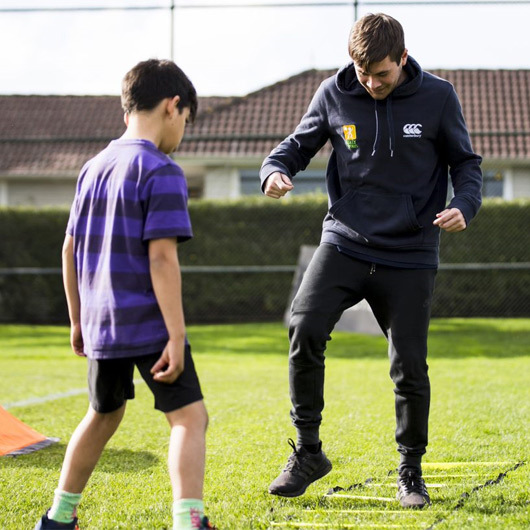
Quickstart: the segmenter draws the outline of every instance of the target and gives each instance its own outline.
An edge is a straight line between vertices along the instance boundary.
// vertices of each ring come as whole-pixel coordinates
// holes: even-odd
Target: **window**
[[[501,170],[483,170],[483,188],[482,192],[484,197],[503,197],[504,185],[504,176]]]
[[[501,170],[494,170],[496,169],[487,170],[483,169],[483,180],[482,197],[504,197],[504,176]],[[449,178],[448,185],[447,203],[454,197],[454,192],[451,181]]]

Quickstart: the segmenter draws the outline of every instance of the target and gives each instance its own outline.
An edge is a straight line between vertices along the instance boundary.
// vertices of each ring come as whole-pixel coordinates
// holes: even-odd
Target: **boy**
[[[118,427],[125,412],[126,400],[134,398],[133,372],[135,364],[155,397],[155,408],[164,412],[171,428],[168,463],[173,495],[173,530],[212,528],[204,514],[202,496],[205,456],[205,434],[208,418],[186,336],[181,296],[181,279],[176,244],[193,237],[187,207],[187,187],[181,168],[168,155],[180,145],[187,122],[193,121],[197,108],[197,95],[192,83],[173,62],[152,59],[138,64],[126,74],[121,88],[126,132],[85,165],[80,174],[63,245],[63,277],[71,324],[71,344],[76,355],[88,357],[89,410],[75,431],[68,446],[53,504],[34,529],[78,529],[76,511],[84,488],[106,444]]]

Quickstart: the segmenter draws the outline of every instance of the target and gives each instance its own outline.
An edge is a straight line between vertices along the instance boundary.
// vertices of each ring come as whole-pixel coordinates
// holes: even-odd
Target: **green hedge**
[[[190,208],[195,238],[179,247],[180,263],[185,266],[204,265],[296,265],[300,245],[317,245],[327,204],[325,195],[312,195],[275,201],[262,197],[248,198],[232,201],[190,201]],[[261,274],[239,272],[226,274],[184,273],[184,303],[188,322],[213,322],[275,320],[282,319],[291,286],[292,274],[280,272]],[[530,200],[504,201],[488,199],[468,231],[456,234],[442,234],[441,262],[448,263],[530,262]],[[440,271],[438,276],[433,316],[530,316],[530,271],[480,271]],[[48,209],[44,210],[0,208],[0,268],[25,267],[58,268],[68,214],[66,210]],[[68,321],[60,275],[0,275],[0,322],[61,323]]]
[[[449,234],[442,231],[441,246],[441,262],[450,263],[530,262],[530,199],[520,199],[512,201],[505,201],[501,199],[486,199],[478,215],[471,223],[469,229],[457,234]]]
[[[472,222],[468,230],[453,235],[442,231],[440,259],[441,263],[530,263],[530,199],[522,199],[511,201],[504,201],[500,199],[487,199],[484,203],[478,215]],[[494,270],[462,270],[438,271],[433,309],[433,315],[438,317],[467,316],[502,317],[530,317],[530,270]]]
[[[57,268],[61,266],[61,250],[68,213],[64,210],[40,210],[21,208],[1,208],[0,213],[0,268],[29,267]],[[0,322],[57,323],[63,323],[68,321],[65,299],[63,293],[61,276],[56,274],[36,275],[0,275]]]

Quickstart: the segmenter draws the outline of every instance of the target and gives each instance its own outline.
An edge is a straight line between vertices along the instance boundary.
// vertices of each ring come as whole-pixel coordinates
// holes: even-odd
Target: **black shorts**
[[[108,413],[118,409],[129,399],[134,399],[135,393],[133,379],[134,369],[136,365],[142,377],[149,387],[155,399],[154,408],[166,413],[203,399],[199,382],[191,354],[190,345],[185,346],[185,368],[181,375],[171,384],[160,383],[154,380],[150,371],[152,367],[160,357],[161,353],[118,359],[88,359],[88,378],[89,398],[92,408],[96,411],[102,413]]]

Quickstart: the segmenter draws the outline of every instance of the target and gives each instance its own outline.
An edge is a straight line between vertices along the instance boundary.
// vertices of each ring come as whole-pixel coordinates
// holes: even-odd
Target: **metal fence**
[[[436,318],[467,317],[513,318],[530,317],[530,262],[522,263],[479,263],[441,264],[437,275],[432,317]],[[183,269],[184,304],[186,308],[186,285],[193,275],[202,274],[205,288],[210,290],[218,302],[187,315],[188,322],[199,323],[262,321],[277,321],[282,319],[289,305],[296,267],[286,267],[256,266],[240,267],[191,267]],[[256,285],[251,295],[237,300],[238,295],[234,293],[234,287],[247,282]],[[258,275],[261,281],[256,282]]]
[[[241,266],[182,266],[183,294],[187,322],[191,324],[211,323],[275,321],[282,320],[293,295],[292,291],[297,265],[272,266],[255,265]],[[530,317],[530,262],[507,263],[493,262],[489,263],[442,263],[438,271],[433,308],[433,317]],[[36,281],[31,290],[35,299],[26,314],[1,315],[0,322],[67,323],[66,302],[61,305],[42,320],[43,310],[49,300],[48,289],[42,287],[42,282]],[[52,277],[54,290],[61,289],[61,270],[57,268],[18,268],[0,268],[0,284],[15,280],[27,284],[46,277]],[[204,302],[197,304],[192,302],[199,296]],[[208,291],[208,297],[204,297],[204,291]]]

